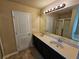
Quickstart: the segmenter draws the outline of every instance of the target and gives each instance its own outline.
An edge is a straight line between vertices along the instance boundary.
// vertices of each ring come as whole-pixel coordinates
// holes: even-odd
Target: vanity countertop
[[[67,59],[77,59],[77,57],[79,49],[75,47],[68,43],[68,45],[66,41],[64,41],[60,42],[62,41],[58,42],[58,40],[54,38],[44,34],[40,33],[33,33],[33,35],[34,35],[47,45],[56,51]],[[74,44],[73,43],[73,45],[74,45]]]
[[[75,41],[71,39],[60,36],[53,34],[49,33],[45,34],[47,35],[58,40],[59,39],[63,41],[64,43],[69,44],[69,45],[79,49],[79,42]]]

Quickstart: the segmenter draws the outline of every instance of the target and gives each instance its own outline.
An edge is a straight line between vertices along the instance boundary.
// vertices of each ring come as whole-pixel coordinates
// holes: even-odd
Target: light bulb
[[[54,8],[57,9],[59,7],[57,6]]]
[[[52,9],[47,10],[50,12],[51,10]]]
[[[60,4],[60,6],[61,8],[66,6],[65,5],[64,3],[62,4]]]
[[[44,12],[49,12],[47,10]]]
[[[64,6],[62,5],[64,4],[60,4],[60,7]]]
[[[43,13],[45,14],[45,10]]]
[[[54,10],[54,8],[51,9]]]

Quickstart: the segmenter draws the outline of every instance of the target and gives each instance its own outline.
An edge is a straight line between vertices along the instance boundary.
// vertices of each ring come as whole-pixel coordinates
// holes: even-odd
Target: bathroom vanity
[[[40,53],[44,58],[45,59],[65,59],[65,57],[61,55],[53,49],[40,40],[40,39],[33,35],[33,43],[34,45]]]
[[[66,43],[63,41],[59,40],[59,41],[56,39],[52,37],[50,37],[47,35],[43,35],[40,33],[34,33],[33,36],[33,44],[39,52],[44,58],[45,59],[78,59],[78,47],[76,47],[72,45],[70,45]]]

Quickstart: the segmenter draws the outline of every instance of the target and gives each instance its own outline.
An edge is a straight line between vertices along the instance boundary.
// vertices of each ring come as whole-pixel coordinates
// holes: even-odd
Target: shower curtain
[[[76,12],[75,18],[72,31],[72,39],[78,41],[79,41],[79,7],[77,7]]]

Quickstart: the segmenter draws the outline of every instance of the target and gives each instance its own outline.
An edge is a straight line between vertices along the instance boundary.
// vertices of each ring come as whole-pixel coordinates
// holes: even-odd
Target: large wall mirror
[[[77,6],[73,7],[71,7],[60,11],[54,12],[50,14],[47,14],[45,15],[46,17],[45,16],[46,20],[45,26],[46,24],[45,28],[45,32],[46,32],[56,35],[60,36],[71,39],[78,41],[79,41],[79,7]],[[77,36],[77,40],[76,38]],[[75,23],[76,23],[76,24],[75,25]],[[74,28],[75,28],[75,29],[74,30]],[[75,37],[75,35],[76,35],[76,36]],[[74,36],[74,37],[73,38],[73,36]]]

